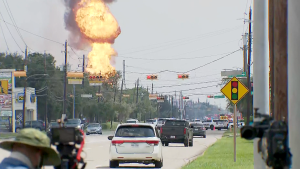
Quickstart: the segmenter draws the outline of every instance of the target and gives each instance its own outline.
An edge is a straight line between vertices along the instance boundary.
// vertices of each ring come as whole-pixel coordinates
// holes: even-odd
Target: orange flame
[[[115,70],[111,63],[112,56],[116,56],[117,54],[111,45],[121,32],[118,23],[103,0],[81,0],[77,7],[75,15],[75,20],[80,30],[91,43],[92,51],[88,55],[88,68],[86,69],[88,72],[93,74],[98,73],[106,74]]]

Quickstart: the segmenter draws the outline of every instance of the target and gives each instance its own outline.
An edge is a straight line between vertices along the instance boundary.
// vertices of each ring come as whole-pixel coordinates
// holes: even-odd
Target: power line
[[[20,32],[14,19],[13,15],[11,11],[7,0],[6,0],[7,6],[6,8],[5,1],[3,0],[3,3],[6,9],[6,11],[7,11],[10,18],[15,26],[15,28],[17,32],[26,46],[27,46],[27,45],[22,36]],[[8,6],[8,10],[7,8]]]
[[[5,35],[1,24],[0,22],[0,27],[5,41],[8,51],[10,52],[9,47],[7,43]]]
[[[16,41],[10,30],[7,25],[5,21],[5,24],[8,30],[14,41],[18,47],[21,51],[23,54],[24,52],[17,42]],[[0,14],[4,22],[4,18],[0,10]]]

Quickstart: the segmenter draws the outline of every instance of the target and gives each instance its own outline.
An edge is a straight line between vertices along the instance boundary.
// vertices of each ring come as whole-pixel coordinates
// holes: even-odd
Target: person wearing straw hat
[[[10,156],[4,159],[0,164],[0,169],[33,169],[40,168],[43,166],[56,166],[60,165],[61,161],[60,156],[55,150],[51,148],[50,144],[50,140],[47,135],[40,131],[32,128],[21,129],[14,141],[4,141],[0,143],[0,148],[11,152]]]

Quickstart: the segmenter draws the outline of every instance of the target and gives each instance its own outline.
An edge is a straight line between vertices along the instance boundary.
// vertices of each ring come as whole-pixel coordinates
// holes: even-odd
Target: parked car
[[[168,146],[170,142],[171,143],[183,143],[185,147],[192,146],[193,146],[193,130],[190,126],[188,121],[184,120],[175,119],[173,120],[169,119],[171,120],[166,120],[165,124],[160,128],[160,137],[163,145]]]
[[[140,122],[136,119],[129,119],[125,122],[128,123],[138,123]]]
[[[158,122],[158,120],[156,119],[148,119],[147,118],[146,123],[150,124],[154,124],[156,126]]]
[[[65,123],[65,125],[63,126],[68,127],[74,127],[80,129],[84,130],[83,129],[85,128],[82,126],[84,126],[81,122],[81,120],[79,119],[68,119]]]
[[[163,164],[162,144],[158,134],[158,131],[153,124],[141,123],[132,124],[132,123],[119,124],[116,130],[114,136],[108,136],[108,138],[111,142],[109,150],[109,168],[115,168],[119,167],[119,164],[124,163],[140,163],[147,164],[154,163],[155,168],[162,168]]]
[[[206,138],[206,129],[202,123],[197,122],[193,122],[191,123],[190,124],[190,125],[193,130],[193,136],[203,136],[201,137]]]
[[[45,129],[45,123],[41,120],[33,120],[31,121],[26,121],[25,124],[24,128],[33,128],[37,129],[41,131],[44,131]],[[16,124],[15,130],[17,133],[23,128],[23,124]]]
[[[228,123],[229,125],[228,120],[213,120],[216,124],[215,125],[215,129],[221,130],[222,129],[228,129]]]
[[[102,134],[102,127],[100,123],[91,123],[87,125],[86,135],[93,134]]]

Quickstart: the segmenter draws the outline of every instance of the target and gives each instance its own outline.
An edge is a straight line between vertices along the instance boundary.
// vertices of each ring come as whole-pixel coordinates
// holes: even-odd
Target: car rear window
[[[171,120],[167,120],[165,123],[166,126],[185,126],[186,124],[186,122],[185,121]]]
[[[205,125],[202,124],[194,123],[190,125],[192,126],[196,126],[203,127]]]
[[[149,119],[145,121],[149,123],[155,122],[157,121],[153,119]]]
[[[116,137],[155,137],[155,134],[153,128],[149,126],[120,126],[117,130],[115,136]]]

